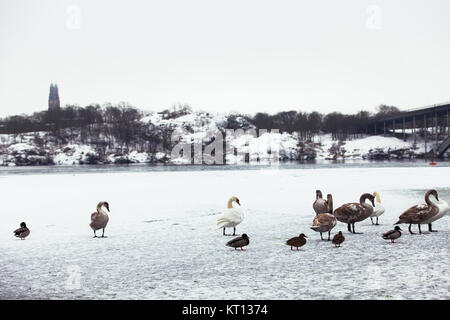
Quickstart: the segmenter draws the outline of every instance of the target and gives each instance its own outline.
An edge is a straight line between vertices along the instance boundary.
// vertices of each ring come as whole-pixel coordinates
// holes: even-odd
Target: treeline
[[[400,110],[396,107],[384,105],[380,105],[377,109],[377,113],[372,113],[368,111],[361,111],[355,114],[345,114],[338,112],[334,112],[327,114],[322,114],[314,111],[309,113],[298,111],[288,111],[282,112],[272,115],[265,113],[258,113],[252,117],[247,117],[248,121],[258,128],[265,129],[278,129],[283,132],[297,132],[302,139],[306,140],[310,140],[320,132],[327,133],[331,133],[334,139],[344,139],[351,135],[354,136],[367,133],[368,123],[378,118],[382,118],[391,115],[399,114]]]
[[[140,121],[143,115],[141,111],[136,108],[125,103],[121,103],[117,105],[106,104],[102,106],[98,105],[91,105],[83,108],[78,106],[69,105],[59,110],[37,112],[30,115],[21,115],[11,116],[0,120],[0,132],[8,134],[18,134],[28,132],[34,132],[43,131],[52,132],[57,144],[77,143],[78,142],[96,145],[99,150],[104,150],[114,148],[118,149],[127,148],[140,151],[153,152],[155,148],[161,141],[161,135],[157,131]]]
[[[116,105],[108,104],[102,105],[90,105],[83,108],[78,106],[68,105],[60,110],[36,112],[31,115],[17,115],[0,119],[0,133],[15,134],[29,132],[50,131],[64,143],[69,143],[73,137],[92,144],[104,145],[108,147],[117,146],[152,152],[157,144],[161,144],[165,147],[170,147],[170,132],[162,131],[157,127],[150,126],[140,121],[143,116],[142,111],[124,102]],[[399,109],[391,106],[382,105],[377,108],[377,113],[362,111],[355,114],[345,114],[338,112],[323,114],[316,112],[287,111],[274,114],[258,113],[253,116],[237,114],[233,114],[228,117],[225,129],[235,129],[242,128],[243,124],[239,119],[243,119],[260,129],[277,129],[283,132],[297,132],[303,140],[310,140],[320,132],[331,133],[334,139],[346,139],[350,134],[354,136],[367,133],[367,124],[374,119],[400,113]],[[161,112],[163,119],[175,118],[192,112],[191,108],[185,104]],[[71,130],[73,134],[71,139]]]

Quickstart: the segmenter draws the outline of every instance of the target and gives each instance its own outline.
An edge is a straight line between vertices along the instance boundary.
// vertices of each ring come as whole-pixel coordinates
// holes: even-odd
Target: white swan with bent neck
[[[235,202],[240,206],[240,201],[235,195],[228,200],[227,205],[227,210],[223,211],[221,217],[217,221],[217,228],[223,228],[223,235],[226,235],[225,230],[227,228],[233,228],[233,235],[235,235],[236,227],[239,224],[243,221],[244,217],[242,210],[238,208],[234,208],[232,204]]]

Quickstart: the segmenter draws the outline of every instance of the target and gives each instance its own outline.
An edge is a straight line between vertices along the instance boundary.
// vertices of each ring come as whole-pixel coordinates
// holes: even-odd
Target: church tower
[[[55,84],[50,84],[50,89],[48,105],[48,110],[50,111],[55,110],[59,110],[60,108],[60,103],[58,90],[58,86]]]

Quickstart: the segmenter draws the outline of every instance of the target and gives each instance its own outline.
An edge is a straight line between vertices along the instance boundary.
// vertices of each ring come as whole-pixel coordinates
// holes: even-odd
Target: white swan
[[[429,219],[423,222],[424,224],[428,224],[429,230],[431,232],[438,232],[434,230],[432,230],[432,222],[433,222],[441,218],[445,215],[448,210],[448,203],[442,199],[438,200],[434,197],[430,197],[430,201],[438,208],[438,213]]]
[[[378,221],[378,217],[382,215],[385,211],[385,209],[383,205],[381,203],[380,196],[378,192],[374,192],[373,195],[374,195],[376,199],[374,208],[373,209],[373,213],[370,218],[373,225],[373,217],[376,217],[376,221],[375,225],[379,225]]]
[[[223,211],[221,216],[217,221],[217,228],[223,228],[223,235],[227,235],[225,233],[225,228],[233,227],[234,228],[233,235],[235,235],[236,226],[242,222],[244,218],[244,216],[243,211],[238,208],[234,208],[232,205],[233,202],[236,202],[240,207],[240,203],[238,198],[234,196],[228,200],[227,206],[227,210]]]

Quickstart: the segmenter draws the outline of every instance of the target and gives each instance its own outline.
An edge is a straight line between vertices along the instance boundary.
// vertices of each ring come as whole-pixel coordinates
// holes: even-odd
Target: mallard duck
[[[382,238],[387,240],[391,240],[392,243],[395,243],[395,239],[398,239],[401,235],[401,231],[404,231],[398,226],[397,225],[394,229],[387,232],[382,235]]]
[[[249,239],[248,235],[244,233],[242,236],[237,237],[227,242],[226,245],[227,246],[235,248],[235,251],[238,247],[239,248],[242,250],[246,250],[242,247],[249,245]]]
[[[29,237],[30,231],[28,227],[27,227],[25,222],[21,222],[20,224],[20,228],[17,229],[13,232],[15,236],[21,238],[19,239],[24,240],[28,235]]]
[[[97,207],[95,212],[91,214],[91,221],[90,226],[94,232],[94,238],[96,238],[96,231],[100,229],[103,229],[102,237],[106,237],[104,235],[105,229],[107,225],[109,220],[108,214],[101,208],[104,207],[110,212],[109,206],[108,202],[103,201],[98,203]]]
[[[235,234],[236,226],[242,222],[244,218],[243,211],[238,208],[234,208],[232,204],[235,202],[240,206],[240,201],[235,195],[228,200],[227,205],[227,210],[223,211],[221,217],[217,221],[217,228],[223,228],[223,235],[228,235],[225,233],[225,229],[231,227],[233,228],[233,232],[232,236],[237,235]]]
[[[437,191],[433,189],[427,191],[425,195],[425,200],[426,204],[421,204],[413,206],[408,209],[399,216],[399,220],[394,224],[399,224],[404,223],[409,225],[408,229],[411,234],[414,234],[411,229],[412,224],[418,224],[419,233],[421,233],[421,229],[420,224],[428,223],[431,219],[439,213],[441,209],[438,204],[439,200]]]
[[[343,243],[345,240],[345,238],[341,230],[340,232],[339,230],[338,234],[336,234],[333,238],[332,242],[335,246],[336,247],[340,247],[341,243]]]
[[[286,245],[289,245],[293,251],[293,247],[296,247],[298,251],[300,249],[298,248],[306,244],[307,240],[304,238],[308,238],[307,237],[305,234],[301,233],[298,237],[294,237],[286,241]]]
[[[374,195],[367,193],[361,195],[359,203],[349,203],[345,204],[338,208],[334,211],[334,215],[338,221],[343,222],[348,224],[348,231],[355,233],[354,223],[362,221],[371,216],[373,212],[374,202]],[[364,202],[369,199],[372,205]]]

